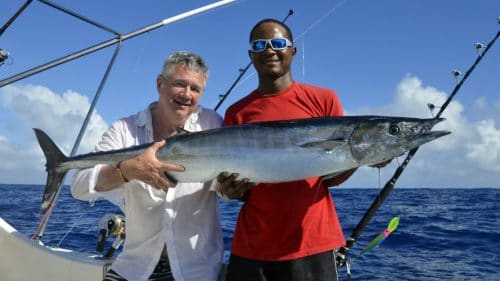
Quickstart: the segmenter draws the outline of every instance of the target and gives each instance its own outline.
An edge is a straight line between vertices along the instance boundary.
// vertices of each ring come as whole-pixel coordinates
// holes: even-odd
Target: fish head
[[[349,139],[352,154],[355,160],[361,165],[371,165],[392,159],[399,156],[416,147],[446,135],[450,134],[450,132],[444,131],[432,131],[432,127],[436,124],[444,120],[443,118],[424,119],[414,118],[392,117],[382,117],[374,116],[360,122],[354,129]]]

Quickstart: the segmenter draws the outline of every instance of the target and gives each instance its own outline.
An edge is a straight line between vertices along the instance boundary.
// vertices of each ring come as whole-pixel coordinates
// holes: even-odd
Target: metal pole
[[[4,25],[0,30],[0,37],[12,23],[24,10],[32,1],[33,0],[27,0],[18,10]]]
[[[119,38],[114,40],[118,40],[118,45],[108,66],[99,86],[80,131],[70,154],[71,157],[75,155],[80,143],[89,121],[92,115],[108,76],[113,66],[120,49],[122,40]],[[138,30],[129,34],[127,38],[131,38],[140,34],[156,28],[198,13],[235,1],[236,0],[224,0],[226,1],[221,1],[208,5],[202,7],[167,19],[154,25],[144,28]],[[41,219],[37,232],[33,235],[33,239],[39,241],[42,237],[52,211],[55,206],[55,202],[60,192],[63,179],[57,190],[56,194],[50,203],[50,207]]]
[[[71,152],[70,157],[75,155],[79,146],[84,133],[88,125],[90,119],[94,111],[96,105],[100,97],[105,84],[117,57],[118,54],[121,49],[121,43],[119,43],[116,48],[114,53],[110,61],[96,93],[78,135]],[[36,240],[40,240],[44,233],[48,220],[51,215],[53,207],[51,207],[41,220],[39,228],[39,231],[36,236]],[[55,205],[53,204],[57,199],[61,190],[60,186],[55,195],[50,203],[50,207]]]
[[[121,35],[120,33],[115,31],[112,29],[80,15],[75,12],[72,11],[56,4],[47,0],[37,0],[58,10],[68,14],[88,23],[104,30],[119,36]]]
[[[220,6],[228,4],[237,0],[222,0],[184,13],[168,18],[160,22],[153,24],[116,38],[103,42],[66,56],[36,67],[0,81],[0,87],[4,86],[46,70],[59,65],[91,53],[137,36],[146,32],[148,32],[176,21],[216,8]]]

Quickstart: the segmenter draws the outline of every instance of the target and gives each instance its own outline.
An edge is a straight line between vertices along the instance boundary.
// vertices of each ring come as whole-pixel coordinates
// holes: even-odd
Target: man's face
[[[283,50],[273,50],[268,44],[263,52],[255,52],[249,51],[254,66],[260,77],[264,76],[272,78],[278,78],[290,72],[291,64],[296,51],[295,47],[288,47]],[[251,41],[258,39],[285,38],[290,39],[285,28],[278,24],[271,22],[266,22],[257,27],[252,34]]]
[[[184,122],[188,115],[192,113],[197,108],[201,95],[205,88],[206,82],[203,74],[189,69],[182,65],[176,65],[171,73],[168,73],[166,77],[159,75],[157,79],[157,85],[160,97],[159,101],[159,105],[164,107],[164,108],[173,122]]]

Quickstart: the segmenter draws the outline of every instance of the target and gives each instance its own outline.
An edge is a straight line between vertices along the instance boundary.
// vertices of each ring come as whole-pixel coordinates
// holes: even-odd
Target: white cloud
[[[46,87],[30,85],[22,85],[18,86],[6,86],[0,89],[0,103],[21,122],[16,122],[16,131],[20,132],[21,136],[12,136],[9,131],[1,132],[0,141],[1,145],[0,154],[2,161],[0,165],[0,182],[17,183],[40,183],[45,181],[44,165],[45,161],[33,134],[32,127],[40,128],[46,132],[65,153],[69,154],[90,104],[87,98],[72,91],[67,91],[61,95],[56,94]],[[84,136],[81,142],[79,151],[91,151],[99,138],[107,127],[106,123],[98,113],[94,112]]]
[[[467,145],[467,151],[466,158],[485,170],[500,173],[500,130],[496,129],[494,120],[481,120],[475,127],[476,131],[479,136],[478,142]]]
[[[453,100],[441,115],[447,119],[440,124],[434,129],[451,131],[452,134],[422,146],[402,176],[398,185],[409,187],[498,187],[500,180],[500,130],[496,128],[494,119],[487,119],[471,122],[465,115],[464,107],[458,101]],[[432,116],[427,104],[430,103],[439,106],[445,102],[447,94],[431,86],[424,86],[421,80],[417,77],[408,75],[398,85],[393,103],[379,108],[368,109],[371,112],[356,112],[351,114],[375,114],[397,116],[408,116],[424,118],[428,118]],[[370,168],[363,168],[358,171],[347,184],[360,187],[377,185],[378,179],[378,173],[376,169]],[[495,105],[484,98],[478,98],[474,104],[475,109],[500,112]],[[381,171],[382,186],[393,173],[397,163],[392,163]],[[436,107],[433,112],[435,116],[440,108]]]
[[[476,110],[484,110],[487,106],[487,101],[485,97],[480,97],[474,101],[473,106]]]

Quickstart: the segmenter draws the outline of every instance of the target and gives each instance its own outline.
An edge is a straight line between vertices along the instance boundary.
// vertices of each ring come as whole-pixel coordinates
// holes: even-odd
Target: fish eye
[[[393,124],[389,126],[389,134],[394,135],[396,135],[400,133],[401,131],[400,127],[398,125],[394,124]]]

